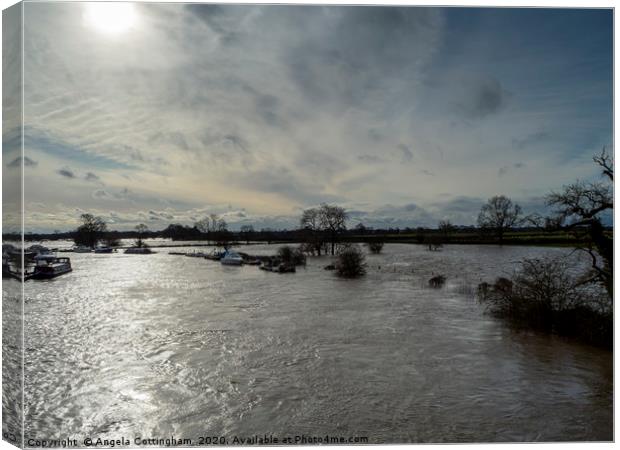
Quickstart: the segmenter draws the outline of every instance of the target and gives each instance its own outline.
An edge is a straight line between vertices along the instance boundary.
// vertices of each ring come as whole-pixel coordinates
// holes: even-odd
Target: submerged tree
[[[500,246],[503,242],[503,237],[505,232],[519,223],[521,214],[521,207],[517,204],[515,204],[508,198],[502,195],[490,198],[486,204],[482,207],[477,220],[479,227],[484,230],[491,230],[499,240]]]
[[[322,204],[319,209],[319,220],[321,228],[328,233],[331,246],[331,254],[335,255],[335,248],[339,233],[346,230],[346,225],[347,215],[345,210],[341,207],[326,204]]]
[[[310,208],[303,211],[300,221],[300,225],[303,230],[305,242],[303,246],[304,251],[311,254],[321,255],[324,245],[323,235],[321,227],[319,212],[319,208]]]
[[[607,233],[601,219],[601,214],[613,211],[613,160],[604,147],[601,154],[594,157],[594,161],[602,170],[603,181],[595,182],[587,182],[577,181],[563,188],[561,192],[552,192],[547,198],[547,204],[555,209],[555,217],[547,218],[546,223],[556,228],[569,230],[575,234],[579,241],[586,241],[585,245],[579,247],[588,253],[591,259],[591,271],[581,282],[599,282],[604,285],[610,298],[613,298],[613,236]]]
[[[304,248],[312,253],[316,252],[320,256],[328,241],[331,246],[331,253],[333,256],[336,252],[336,245],[339,239],[339,234],[346,229],[347,214],[343,208],[334,205],[330,205],[323,203],[317,208],[310,208],[303,211],[300,221],[301,228],[304,230],[306,244]]]
[[[97,243],[102,239],[107,231],[107,225],[102,218],[88,213],[80,215],[80,219],[83,224],[79,226],[74,233],[74,241],[76,245],[82,245],[92,248],[96,247]]]
[[[144,224],[140,224],[135,226],[135,230],[137,231],[137,238],[135,242],[135,247],[142,248],[142,247],[146,247],[146,245],[143,241],[145,235],[148,230],[148,226]]]

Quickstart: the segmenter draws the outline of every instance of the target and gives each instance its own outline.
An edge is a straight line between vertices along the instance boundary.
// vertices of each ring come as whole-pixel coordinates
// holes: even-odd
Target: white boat
[[[239,266],[243,264],[243,258],[237,253],[233,251],[229,250],[221,257],[220,261],[222,265],[232,265]]]
[[[93,250],[89,247],[85,246],[77,246],[73,248],[73,252],[78,253],[91,253],[92,251]]]

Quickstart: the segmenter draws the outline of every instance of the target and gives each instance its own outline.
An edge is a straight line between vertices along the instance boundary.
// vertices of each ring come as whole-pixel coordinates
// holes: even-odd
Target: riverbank
[[[363,230],[353,229],[340,232],[336,238],[341,242],[358,242],[363,243],[377,241],[396,243],[427,244],[432,243],[470,245],[499,245],[499,240],[494,235],[483,232],[477,228],[462,227],[446,233],[436,229],[421,229]],[[547,246],[564,247],[579,246],[588,242],[565,230],[547,231],[535,228],[509,230],[503,236],[502,245],[513,246]],[[270,231],[264,230],[248,233],[230,232],[227,238],[227,242],[237,245],[252,243],[277,244],[287,244],[307,241],[307,236],[303,230],[292,230]],[[206,235],[199,234],[186,237],[169,235],[161,231],[152,231],[144,234],[144,239],[168,239],[175,244],[166,245],[166,247],[197,246],[213,246],[215,240]],[[64,240],[72,240],[73,236],[69,231],[65,233],[29,233],[24,236],[25,242]],[[133,231],[122,232],[113,231],[108,234],[117,239],[135,239],[138,235]],[[2,242],[17,241],[22,240],[20,235],[4,234]],[[606,232],[607,236],[613,237],[613,231],[610,227]]]

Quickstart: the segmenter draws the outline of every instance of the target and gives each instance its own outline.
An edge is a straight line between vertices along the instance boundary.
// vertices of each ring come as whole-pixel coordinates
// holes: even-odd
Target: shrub
[[[511,280],[499,277],[493,284],[481,283],[478,288],[479,300],[486,304],[490,313],[519,325],[568,336],[576,337],[590,343],[605,346],[611,346],[613,333],[611,305],[602,292],[583,286],[567,264],[565,259],[557,258],[525,259]]]
[[[384,242],[378,241],[372,241],[367,244],[367,246],[370,252],[374,254],[380,254],[384,246]]]
[[[287,265],[298,266],[306,264],[306,257],[301,248],[293,248],[290,246],[283,246],[278,249],[277,256],[279,260],[283,263]]]
[[[336,274],[341,277],[346,278],[355,278],[360,277],[366,274],[366,266],[364,254],[358,245],[352,245],[344,248],[338,253],[337,259],[335,264]]]

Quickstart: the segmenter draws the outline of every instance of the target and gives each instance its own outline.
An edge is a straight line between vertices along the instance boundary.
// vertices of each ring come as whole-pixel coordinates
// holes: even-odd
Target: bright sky
[[[33,231],[67,230],[75,227],[81,211],[101,215],[113,229],[128,229],[140,222],[159,230],[171,223],[190,224],[209,213],[222,214],[234,230],[243,224],[272,228],[296,227],[301,209],[323,202],[337,203],[350,211],[350,227],[361,221],[370,226],[435,226],[440,218],[465,225],[474,223],[482,203],[491,196],[503,193],[521,204],[526,212],[541,209],[543,195],[578,178],[591,179],[598,173],[590,157],[612,143],[612,10],[418,8],[294,6],[233,6],[229,5],[42,3],[25,3],[25,85],[26,229]],[[4,186],[19,175],[18,123],[4,120]],[[6,41],[20,21],[9,21],[5,12],[5,68],[18,65],[19,47],[7,48]],[[19,93],[18,77],[5,77],[4,90]]]

